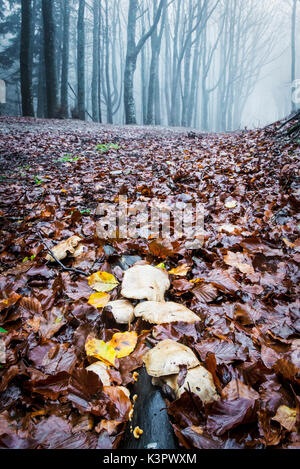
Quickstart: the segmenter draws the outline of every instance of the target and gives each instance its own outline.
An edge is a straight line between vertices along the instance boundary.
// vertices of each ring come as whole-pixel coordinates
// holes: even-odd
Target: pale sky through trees
[[[53,0],[54,12],[53,20],[54,36],[53,63],[57,83],[54,90],[47,90],[57,97],[56,114],[62,111],[64,116],[121,124],[130,121],[140,124],[152,124],[193,127],[202,130],[231,130],[263,126],[289,115],[291,108],[292,21],[293,0],[176,0],[164,2],[159,12],[160,0],[85,0]],[[1,45],[0,50],[0,78],[7,80],[8,103],[0,108],[0,114],[21,114],[21,88],[19,54],[20,41],[21,1],[0,0],[1,11],[0,22]],[[44,34],[47,30],[43,24],[42,0],[28,0],[32,8],[31,51],[33,60],[28,60],[34,114],[40,117],[47,116],[45,82],[49,75],[44,69]],[[135,44],[145,38],[134,60],[131,83],[128,85],[128,66],[126,71],[126,56],[130,57],[127,39],[131,27],[128,23],[130,5],[136,5]],[[300,79],[300,3],[298,0],[295,33],[295,73]],[[134,112],[133,120],[126,112],[125,100],[128,86]],[[64,4],[69,8],[69,16],[64,16]],[[159,20],[151,32],[157,12]],[[64,17],[69,21],[65,30]],[[150,78],[152,72],[154,81]]]

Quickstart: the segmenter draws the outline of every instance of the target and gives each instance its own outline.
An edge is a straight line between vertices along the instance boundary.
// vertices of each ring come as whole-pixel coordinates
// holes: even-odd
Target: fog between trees
[[[53,0],[0,0],[1,47],[0,52],[0,77],[7,83],[7,103],[0,105],[1,114],[22,114],[27,116],[73,118],[98,122],[192,127],[205,131],[225,131],[264,125],[287,115],[298,106],[291,101],[292,83],[299,76],[299,64],[296,60],[299,40],[299,17],[297,9],[298,0]]]

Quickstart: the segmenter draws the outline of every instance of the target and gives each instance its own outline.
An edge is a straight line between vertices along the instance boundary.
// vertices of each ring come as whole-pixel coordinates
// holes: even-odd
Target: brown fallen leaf
[[[224,262],[228,265],[238,268],[242,273],[249,274],[254,274],[254,269],[249,260],[248,257],[241,253],[236,253],[229,251],[228,251],[226,255],[224,257]]]

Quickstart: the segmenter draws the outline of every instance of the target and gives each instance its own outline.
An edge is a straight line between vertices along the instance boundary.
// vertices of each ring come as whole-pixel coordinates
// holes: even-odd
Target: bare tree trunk
[[[108,0],[106,0],[105,13],[105,69],[106,89],[106,93],[107,115],[107,122],[111,124],[113,122],[112,99],[111,93],[110,72],[110,61],[109,38],[109,21],[108,4]]]
[[[20,59],[21,86],[22,104],[22,110],[23,116],[34,116],[32,85],[32,4],[31,0],[22,0],[21,5],[22,20],[21,27]]]
[[[291,48],[291,56],[292,54],[291,61],[291,82],[293,86],[293,84],[296,78],[296,26],[297,0],[293,0],[292,19],[292,27]],[[292,112],[296,111],[296,104],[292,98]]]
[[[57,82],[56,62],[55,49],[55,25],[53,7],[53,2],[49,2],[48,0],[42,0],[43,21],[44,29],[44,45],[45,67],[46,82],[47,104],[47,115],[49,118],[53,118],[57,117],[57,110],[58,106],[57,97],[57,89],[58,91]]]
[[[99,122],[99,115],[98,94],[99,89],[98,84],[99,76],[100,72],[99,71],[99,59],[98,61],[99,53],[99,38],[100,34],[99,27],[99,0],[94,0],[93,5],[93,22],[94,20],[93,29],[93,59],[92,82],[92,88],[91,92],[92,106],[92,115],[95,122]]]
[[[149,31],[142,36],[137,45],[136,44],[136,28],[137,18],[138,0],[129,0],[128,24],[127,31],[127,48],[124,78],[124,104],[125,108],[126,124],[136,124],[136,114],[134,94],[134,73],[136,69],[137,58],[146,41],[151,37],[156,28],[161,16],[163,6],[166,4],[166,0],[161,0],[158,8],[154,22]]]
[[[152,53],[151,57],[150,72],[148,92],[147,117],[146,124],[151,125],[161,117],[158,117],[158,112],[159,88],[157,89],[159,86],[159,60],[161,48],[162,38],[166,17],[166,8],[164,8],[164,12],[162,18],[162,20],[159,33],[155,30],[151,37],[151,49]],[[155,0],[154,5],[154,15],[155,13],[157,4],[156,0]]]
[[[63,15],[63,41],[62,62],[61,85],[61,114],[62,118],[68,118],[69,113],[68,112],[68,83],[69,77],[68,79],[69,73],[69,38],[70,16],[70,0],[64,0],[63,7],[64,8]]]
[[[86,112],[85,107],[85,27],[84,23],[85,5],[85,0],[79,0],[78,21],[77,29],[78,33],[77,44],[77,64],[78,98],[78,116],[80,120],[85,120],[85,116]]]

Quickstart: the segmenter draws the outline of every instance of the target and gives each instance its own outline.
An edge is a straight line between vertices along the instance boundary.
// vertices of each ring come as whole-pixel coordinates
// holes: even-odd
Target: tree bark
[[[291,56],[292,54],[291,61],[291,83],[293,87],[293,85],[296,78],[296,20],[297,4],[297,0],[293,0],[292,17],[292,27],[291,48]],[[296,112],[296,104],[292,98],[292,112]],[[293,90],[292,88],[292,92],[293,94]]]
[[[31,0],[22,0],[21,5],[21,14],[22,18],[21,27],[20,59],[21,86],[22,106],[22,110],[23,116],[34,116],[33,98],[32,89],[32,4]]]
[[[57,117],[57,77],[56,68],[55,45],[55,25],[53,7],[53,2],[49,2],[48,0],[42,0],[43,21],[44,29],[44,45],[45,67],[46,83],[47,105],[47,117],[52,118]]]
[[[69,59],[69,39],[70,17],[70,0],[65,0],[63,5],[64,9],[63,16],[63,41],[62,62],[61,85],[61,114],[62,118],[68,118],[68,93]]]
[[[147,33],[143,35],[136,46],[136,28],[137,18],[138,0],[129,0],[128,22],[127,33],[127,48],[124,78],[124,101],[126,124],[130,125],[137,123],[136,118],[136,114],[134,94],[134,73],[136,69],[137,58],[146,41],[151,37],[156,28],[161,16],[163,6],[166,4],[166,0],[161,0],[152,26]]]
[[[94,0],[93,5],[93,59],[92,82],[92,88],[91,92],[92,106],[92,115],[95,122],[99,122],[99,111],[98,98],[98,94],[99,86],[98,88],[99,72],[99,59],[98,61],[99,53],[99,38],[100,34],[99,27],[99,0]]]
[[[78,20],[77,29],[78,34],[77,41],[77,75],[78,97],[78,116],[80,120],[85,120],[85,116],[86,112],[85,107],[85,27],[84,23],[85,7],[85,0],[79,0]]]

